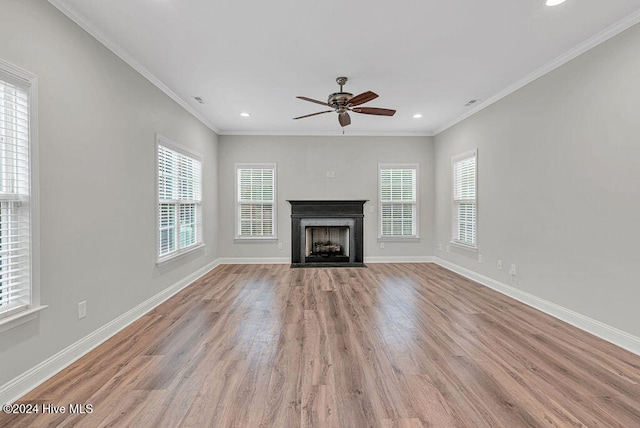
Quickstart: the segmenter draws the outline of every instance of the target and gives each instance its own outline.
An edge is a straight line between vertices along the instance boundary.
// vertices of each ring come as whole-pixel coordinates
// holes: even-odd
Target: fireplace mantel
[[[364,267],[363,246],[363,227],[364,211],[363,207],[367,200],[289,200],[291,207],[291,239],[292,243],[291,252],[292,267]],[[348,257],[343,257],[344,260],[330,259],[326,261],[316,258],[305,256],[306,244],[306,227],[349,227],[349,246]]]

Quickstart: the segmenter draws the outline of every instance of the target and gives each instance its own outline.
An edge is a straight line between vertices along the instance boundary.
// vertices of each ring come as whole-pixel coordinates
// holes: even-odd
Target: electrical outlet
[[[326,171],[326,178],[335,178],[335,171]]]
[[[278,249],[281,250],[283,249],[283,244],[282,242],[278,242]]]
[[[86,317],[87,313],[87,306],[86,301],[83,301],[78,303],[78,319],[82,319]]]
[[[451,249],[451,247],[452,246],[448,245],[446,247],[446,252],[449,253],[450,253]]]
[[[480,254],[478,254],[478,263],[481,264],[482,264],[483,260],[482,255]]]
[[[515,264],[511,264],[510,275],[512,276],[516,276],[517,270],[517,268]]]
[[[502,260],[497,260],[497,266],[498,270],[502,270],[503,268],[503,264]]]
[[[385,248],[385,244],[384,242],[380,242],[380,248],[383,249]]]
[[[437,249],[441,251],[443,250],[443,245],[442,243],[438,243],[437,245]]]

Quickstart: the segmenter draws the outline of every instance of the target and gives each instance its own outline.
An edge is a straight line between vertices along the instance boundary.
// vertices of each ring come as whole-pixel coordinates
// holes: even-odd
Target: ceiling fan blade
[[[333,110],[326,110],[328,111],[324,111],[315,113],[302,116],[294,118],[293,118],[294,120],[304,118],[313,116],[326,113],[333,112]]]
[[[338,117],[340,125],[343,127],[350,125],[351,121],[349,114],[346,112],[338,114]]]
[[[316,100],[306,97],[301,96],[297,96],[296,98],[311,102],[322,105],[326,106],[330,106],[329,105],[328,103]]]
[[[349,104],[353,106],[355,106],[363,104],[372,100],[378,97],[378,95],[370,91],[368,91],[354,97],[349,100]]]
[[[355,108],[351,110],[357,113],[374,115],[389,116],[393,116],[397,110],[381,108],[366,107],[363,107],[359,108]]]

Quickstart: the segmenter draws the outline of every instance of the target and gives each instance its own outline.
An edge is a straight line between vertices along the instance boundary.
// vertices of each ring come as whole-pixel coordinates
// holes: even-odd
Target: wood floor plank
[[[46,414],[16,415],[0,414],[0,426],[23,427],[205,427],[601,427],[640,427],[640,356],[634,355],[441,267],[426,263],[375,264],[365,268],[290,269],[287,265],[223,265],[215,269],[19,400],[23,403],[64,406],[75,403],[92,404],[93,412],[84,414]]]

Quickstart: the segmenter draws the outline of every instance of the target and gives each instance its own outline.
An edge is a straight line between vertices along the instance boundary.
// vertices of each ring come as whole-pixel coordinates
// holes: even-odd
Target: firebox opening
[[[338,256],[349,257],[349,227],[345,226],[311,226],[305,228],[306,241],[305,244],[306,249],[305,253],[306,257],[334,257]]]

